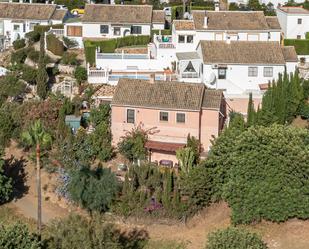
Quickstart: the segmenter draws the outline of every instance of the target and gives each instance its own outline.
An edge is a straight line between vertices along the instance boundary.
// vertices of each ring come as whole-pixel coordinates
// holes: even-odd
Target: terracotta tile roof
[[[289,14],[309,14],[309,11],[308,10],[301,7],[295,7],[292,6],[288,7],[281,7],[279,8],[280,10]]]
[[[282,51],[286,62],[298,62],[298,59],[296,51],[294,46],[284,46],[286,47],[282,47]]]
[[[193,21],[191,20],[175,20],[174,19],[173,24],[176,30],[195,30],[195,26]]]
[[[153,84],[146,80],[128,79],[120,79],[117,86],[112,102],[112,105],[132,106],[140,107],[159,108],[181,110],[200,110],[203,98],[203,94],[205,87],[203,84],[193,83],[169,82],[161,81],[157,81]]]
[[[0,18],[7,19],[18,19],[22,20],[26,19],[31,20],[47,20],[51,19],[51,18],[54,13],[56,9],[56,5],[46,4],[40,4],[18,3],[0,3]]]
[[[113,96],[116,88],[116,86],[105,84],[102,85],[102,86],[97,89],[97,90],[93,95],[93,97],[100,97]]]
[[[275,16],[266,16],[265,19],[266,17],[266,21],[269,27],[269,29],[280,30],[281,28],[280,24],[277,17]]]
[[[231,41],[229,45],[226,41],[201,41],[200,43],[202,50],[203,60],[205,64],[221,63],[226,64],[268,64],[285,65],[285,59],[280,44],[277,42],[268,42],[246,41]]]
[[[219,110],[222,102],[223,97],[224,98],[222,90],[206,89],[205,90],[202,105],[203,108],[208,109],[215,109]]]
[[[153,10],[152,15],[152,23],[163,23],[164,25],[165,21],[165,12],[162,10]]]
[[[178,60],[186,60],[201,59],[198,54],[197,52],[178,52],[180,53],[176,53],[176,56]]]
[[[145,148],[149,149],[162,151],[169,152],[176,152],[176,150],[183,148],[187,145],[186,144],[172,143],[163,142],[155,141],[147,141],[145,144]]]
[[[205,29],[212,30],[222,30],[226,31],[231,30],[269,30],[269,26],[267,22],[263,12],[259,11],[200,11],[192,11],[193,18],[196,30],[201,30]],[[204,17],[206,16],[208,17],[208,21],[207,28],[204,27]]]
[[[65,17],[68,11],[63,9],[56,9],[54,13],[51,18],[53,20],[60,20],[62,21]]]
[[[151,23],[152,19],[152,6],[148,5],[119,5],[97,4],[86,4],[84,17],[82,18],[83,22],[98,23],[102,23],[106,22],[111,23],[133,23],[131,24],[138,23],[142,24],[145,23]]]

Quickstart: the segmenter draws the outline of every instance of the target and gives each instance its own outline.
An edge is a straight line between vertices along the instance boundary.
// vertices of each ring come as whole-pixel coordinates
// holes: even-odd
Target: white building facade
[[[34,26],[39,25],[48,25],[61,24],[67,18],[68,12],[65,10],[60,10],[56,9],[56,5],[48,4],[41,4],[19,3],[0,3],[0,48],[6,46],[10,46],[15,40],[24,38],[25,34],[29,32],[34,30]]]
[[[280,23],[284,37],[284,38],[289,39],[305,39],[305,36],[308,31],[309,33],[309,11],[301,7],[279,7],[276,11],[278,19]]]

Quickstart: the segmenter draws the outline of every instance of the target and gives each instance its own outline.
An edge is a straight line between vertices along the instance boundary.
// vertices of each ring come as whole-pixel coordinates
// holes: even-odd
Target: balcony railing
[[[148,54],[134,54],[116,53],[97,53],[97,59],[138,59],[149,59],[149,58]]]
[[[52,28],[46,33],[49,34],[55,34],[53,35],[58,36],[62,37],[64,34],[64,29],[52,29]]]
[[[168,35],[155,35],[154,38],[155,43],[157,43],[159,48],[175,48],[174,44],[173,43],[172,36]]]
[[[195,72],[186,72],[188,73],[183,73],[181,74],[181,78],[189,78],[187,79],[192,78],[199,78],[199,74]]]

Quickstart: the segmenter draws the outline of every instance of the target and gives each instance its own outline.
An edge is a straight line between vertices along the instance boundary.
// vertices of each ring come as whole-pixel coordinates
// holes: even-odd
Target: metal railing
[[[99,59],[149,59],[149,58],[148,54],[134,54],[116,53],[97,53],[97,54],[96,58]]]
[[[195,72],[186,72],[188,73],[183,73],[181,74],[181,78],[199,78],[199,74]]]
[[[47,30],[47,34],[54,34],[56,36],[63,36],[64,34],[64,29],[55,29],[51,28],[48,32]]]

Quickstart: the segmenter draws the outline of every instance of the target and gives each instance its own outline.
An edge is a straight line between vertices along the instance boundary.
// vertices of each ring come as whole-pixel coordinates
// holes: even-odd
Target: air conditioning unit
[[[212,69],[217,69],[218,68],[218,64],[212,64]]]

